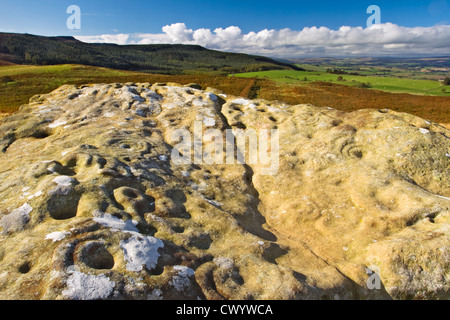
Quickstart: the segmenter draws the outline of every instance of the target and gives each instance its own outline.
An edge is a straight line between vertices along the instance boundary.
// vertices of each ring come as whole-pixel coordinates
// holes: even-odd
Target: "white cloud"
[[[192,38],[193,32],[191,29],[187,29],[185,24],[183,23],[176,23],[171,25],[167,25],[162,28],[163,32],[167,34],[173,42],[178,43],[183,43],[187,42],[192,41]]]
[[[188,29],[183,22],[162,27],[164,33],[158,34],[133,34],[103,35],[91,37],[77,37],[80,41],[91,42],[103,42],[123,44],[145,44],[168,43],[197,44],[212,49],[235,52],[240,52],[284,58],[303,56],[329,56],[362,55],[374,56],[385,55],[442,55],[450,52],[450,25],[438,25],[431,27],[404,27],[389,23],[374,25],[369,28],[343,26],[337,30],[333,30],[326,27],[307,27],[301,30],[293,30],[289,29],[273,30],[264,29],[258,32],[243,33],[239,27],[231,26],[224,29],[219,27],[213,31],[201,28],[196,30]]]
[[[121,34],[109,35],[105,34],[107,35],[89,36],[81,36],[75,37],[81,41],[89,43],[113,43],[122,45],[129,44],[130,35],[128,34]]]

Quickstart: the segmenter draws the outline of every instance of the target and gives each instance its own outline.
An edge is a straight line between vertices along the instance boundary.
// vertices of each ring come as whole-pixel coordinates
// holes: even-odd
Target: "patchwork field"
[[[441,124],[450,124],[450,93],[443,93],[442,89],[450,91],[449,87],[437,87],[438,81],[398,79],[342,75],[344,81],[337,81],[338,75],[319,72],[289,71],[276,71],[240,74],[233,77],[210,75],[165,75],[151,74],[79,65],[33,66],[0,66],[0,115],[17,111],[21,105],[26,104],[33,95],[37,94],[48,93],[65,84],[111,83],[144,82],[175,82],[184,84],[193,83],[199,83],[203,88],[212,87],[231,95],[241,96],[252,99],[260,98],[270,100],[279,100],[291,104],[309,103],[318,107],[329,107],[345,111],[353,111],[361,109],[391,109],[397,111],[410,113]],[[370,82],[370,89],[359,87],[358,82],[362,77],[365,82]]]
[[[275,70],[273,71],[257,72],[236,74],[232,76],[247,78],[263,78],[272,80],[278,83],[287,84],[307,85],[308,83],[320,81],[355,87],[359,87],[396,93],[405,93],[425,95],[442,96],[450,97],[450,87],[441,85],[439,81],[391,77],[356,75],[342,74],[342,75],[318,71]]]

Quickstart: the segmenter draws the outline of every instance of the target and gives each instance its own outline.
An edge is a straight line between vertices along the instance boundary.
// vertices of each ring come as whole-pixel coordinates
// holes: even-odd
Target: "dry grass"
[[[304,85],[294,84],[280,84],[267,79],[243,78],[208,75],[182,75],[174,76],[149,74],[75,65],[57,66],[32,67],[28,66],[10,66],[0,67],[0,79],[9,79],[4,83],[0,83],[0,112],[14,112],[23,104],[28,103],[29,98],[36,94],[48,93],[64,84],[108,83],[143,82],[175,82],[183,84],[198,83],[204,88],[211,87],[218,89],[230,95],[242,96],[250,99],[259,98],[284,101],[289,104],[310,104],[320,107],[330,107],[349,112],[365,108],[378,109],[388,109],[408,113],[439,123],[450,123],[450,97],[424,96],[376,91],[323,82],[312,82]]]
[[[395,111],[408,113],[439,123],[450,123],[450,97],[426,96],[384,92],[321,82],[316,82],[305,85],[297,85],[291,86],[272,83],[261,86],[259,97],[270,100],[281,100],[291,104],[308,103],[320,107],[330,107],[349,112],[361,109],[390,109]]]

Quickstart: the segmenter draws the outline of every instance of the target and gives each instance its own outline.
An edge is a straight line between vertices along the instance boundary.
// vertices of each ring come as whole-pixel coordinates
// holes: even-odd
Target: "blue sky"
[[[149,43],[162,42],[195,42],[199,37],[192,37],[197,29],[209,29],[215,37],[215,29],[224,30],[231,26],[239,28],[242,36],[253,32],[257,34],[265,29],[277,31],[287,29],[299,32],[305,28],[324,27],[331,31],[339,30],[343,26],[366,28],[366,21],[370,15],[366,13],[367,6],[375,4],[381,8],[381,23],[388,23],[411,30],[420,27],[432,28],[436,26],[450,25],[450,0],[404,1],[366,0],[358,1],[336,1],[320,0],[298,1],[234,0],[229,1],[181,0],[156,1],[150,0],[141,1],[135,0],[124,1],[108,0],[20,0],[12,1],[0,0],[0,31],[37,34],[50,36],[55,35],[72,35],[86,41],[103,41],[120,43],[113,35],[129,35],[122,43],[143,43],[143,38],[135,38],[136,34],[160,35],[159,40],[152,37],[145,38]],[[66,12],[67,6],[77,4],[82,12],[80,30],[69,30],[65,24],[69,16]],[[163,32],[163,26],[170,26],[178,23],[184,24],[185,30],[173,28],[174,32],[183,32],[189,34],[188,38],[181,38],[173,35],[169,40],[167,30]],[[215,48],[218,42],[207,35],[211,40],[198,43]],[[228,45],[230,52],[238,49]],[[396,32],[391,26],[386,32]],[[109,38],[100,38],[101,35],[109,35]],[[264,47],[267,51],[269,46],[266,41]],[[226,35],[228,40],[237,40]],[[341,35],[329,35],[335,37]]]
[[[305,27],[322,26],[334,29],[344,26],[365,26],[368,15],[365,11],[369,5],[376,4],[382,9],[382,22],[390,22],[407,27],[428,26],[439,24],[450,24],[450,0],[443,6],[444,1],[382,1],[378,0],[362,1],[330,1],[326,0],[316,1],[290,1],[242,0],[220,1],[190,0],[171,0],[167,1],[137,0],[121,1],[115,0],[23,0],[11,1],[0,0],[0,30],[10,30],[15,32],[45,35],[95,35],[109,33],[158,33],[164,25],[180,22],[184,22],[189,28],[214,28],[233,26],[238,26],[244,32],[266,29],[279,29],[286,28],[297,29]],[[69,16],[66,12],[67,7],[73,4],[78,5],[82,12],[82,30],[67,30],[66,21]],[[444,10],[433,10],[434,7],[439,7],[439,2]]]

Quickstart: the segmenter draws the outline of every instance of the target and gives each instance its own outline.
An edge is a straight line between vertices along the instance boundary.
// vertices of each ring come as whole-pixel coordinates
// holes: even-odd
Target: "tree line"
[[[45,37],[29,35],[9,34],[0,34],[0,52],[12,55],[23,64],[42,65],[71,64],[79,64],[152,73],[173,74],[186,74],[205,73],[227,74],[231,73],[263,71],[281,69],[295,69],[293,65],[273,60],[269,58],[236,53],[220,52],[193,45],[128,45],[124,46],[112,44],[90,44],[81,42],[71,37]]]

